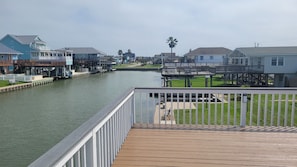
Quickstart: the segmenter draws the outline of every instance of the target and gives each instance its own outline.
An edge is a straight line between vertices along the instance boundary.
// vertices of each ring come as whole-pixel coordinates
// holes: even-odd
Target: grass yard
[[[118,64],[112,67],[116,69],[125,68],[160,68],[161,66],[161,64],[137,64],[133,63],[135,64]]]
[[[9,85],[9,81],[4,80],[0,80],[0,87],[10,86]]]
[[[136,68],[161,68],[161,64],[146,64],[144,65],[139,66]]]
[[[114,66],[112,67],[114,68],[127,68],[131,65],[129,64],[118,64]]]
[[[0,87],[10,86],[9,81],[7,80],[0,80]],[[20,84],[23,82],[17,82],[14,84]]]
[[[190,80],[192,84],[192,87],[205,87],[205,77],[203,76],[197,76],[199,77],[195,77]],[[222,80],[222,75],[216,75],[214,76],[213,77],[213,81],[212,86],[215,87],[220,87],[225,85],[224,82],[223,78]],[[172,81],[172,87],[185,87],[184,81],[185,83],[184,79],[175,79],[173,80]],[[210,79],[208,79],[208,85],[210,85]]]
[[[284,95],[278,96],[280,95],[267,95],[267,97],[264,95],[252,95],[254,96],[249,95],[249,100],[247,104],[246,123],[248,125],[250,125],[250,121],[252,126],[265,126],[263,122],[266,122],[266,126],[291,126],[292,122],[296,127],[297,123],[297,106],[296,101],[293,102],[292,95],[287,97]],[[240,125],[240,111],[241,101],[234,101],[234,97],[230,96],[231,102],[229,103],[223,103],[219,102],[216,104],[213,102],[195,103],[196,109],[188,110],[190,109],[182,110],[175,110],[174,113],[177,124],[187,124],[222,125]],[[287,107],[286,106],[286,98],[288,98]],[[225,96],[226,101],[229,98]],[[253,102],[251,105],[251,100]],[[265,106],[265,101],[267,102]],[[297,99],[297,97],[294,98]]]

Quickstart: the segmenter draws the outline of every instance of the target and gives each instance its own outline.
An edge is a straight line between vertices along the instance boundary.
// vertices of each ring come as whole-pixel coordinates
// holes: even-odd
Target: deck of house
[[[41,166],[48,167],[106,167],[161,166],[173,167],[184,166],[272,166],[276,167],[285,166],[297,166],[297,88],[215,88],[209,89],[145,88],[134,88],[125,93],[74,131],[46,153],[28,166],[37,167]]]
[[[134,129],[129,132],[128,136],[114,162],[113,167],[127,167],[140,166],[144,167],[155,166],[169,166],[173,167],[184,166],[224,166],[228,167],[233,166],[297,166],[297,133],[255,132],[221,131],[189,130],[147,129]]]

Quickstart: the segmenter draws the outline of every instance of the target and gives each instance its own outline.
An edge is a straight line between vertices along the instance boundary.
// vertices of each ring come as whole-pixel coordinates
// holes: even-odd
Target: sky
[[[297,0],[1,0],[0,5],[0,39],[7,34],[22,35],[38,35],[52,49],[57,49],[65,47],[93,47],[109,55],[117,55],[119,49],[125,52],[129,49],[138,56],[147,56],[151,57],[157,54],[171,52],[166,40],[171,36],[177,39],[179,43],[172,49],[178,56],[182,56],[192,50],[201,47],[225,47],[233,50],[239,47],[254,47],[256,42],[260,47],[279,46],[297,46]]]

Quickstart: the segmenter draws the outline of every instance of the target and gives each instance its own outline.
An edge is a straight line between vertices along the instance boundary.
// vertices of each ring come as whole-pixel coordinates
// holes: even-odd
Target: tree
[[[120,57],[123,53],[123,51],[121,50],[120,51],[119,49],[118,54]]]
[[[118,50],[118,54],[120,57],[120,60],[123,65],[123,58],[121,56],[123,53],[123,51],[122,50]]]
[[[172,48],[173,48],[177,45],[177,41],[178,42],[176,38],[173,38],[171,35],[167,40],[167,44],[168,42],[170,49],[171,47],[171,58],[172,56]]]

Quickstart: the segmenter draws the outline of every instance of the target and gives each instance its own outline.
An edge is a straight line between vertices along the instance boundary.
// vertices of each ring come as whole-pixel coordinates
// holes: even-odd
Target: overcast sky
[[[195,49],[199,47],[225,47],[230,49],[234,49],[238,47],[253,47],[256,41],[261,46],[297,46],[297,0],[1,0],[0,5],[0,39],[7,34],[24,35],[37,35],[46,42],[51,49],[56,49],[64,47],[93,47],[110,55],[117,55],[118,50],[121,49],[125,52],[129,49],[138,56],[151,56],[165,52],[171,52],[166,40],[170,35],[178,40],[178,44],[173,50],[181,57],[191,49]]]

